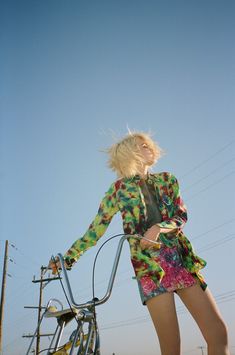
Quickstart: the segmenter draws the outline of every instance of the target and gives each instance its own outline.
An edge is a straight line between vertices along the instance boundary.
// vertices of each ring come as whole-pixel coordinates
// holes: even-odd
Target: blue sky
[[[154,137],[166,153],[155,167],[154,171],[169,171],[176,175],[180,183],[182,195],[188,208],[189,218],[185,231],[198,252],[208,263],[204,273],[210,288],[219,301],[220,310],[228,325],[231,342],[231,352],[235,354],[234,279],[234,161],[235,157],[234,116],[235,66],[234,29],[235,1],[224,0],[188,1],[76,1],[48,0],[14,1],[8,0],[1,3],[1,82],[0,86],[1,104],[0,140],[1,170],[1,248],[0,261],[3,262],[4,243],[7,238],[11,244],[9,254],[14,263],[9,261],[4,322],[3,354],[12,355],[23,354],[29,341],[21,335],[34,331],[36,312],[24,309],[24,305],[36,305],[38,301],[38,286],[31,283],[33,275],[39,276],[40,266],[47,264],[51,254],[66,251],[74,240],[82,236],[95,215],[100,201],[108,187],[117,177],[107,169],[106,155],[101,151],[114,142],[112,136],[120,137],[130,129],[154,132]],[[131,278],[133,274],[129,260],[129,248],[125,245],[113,293],[109,302],[98,309],[103,354],[129,355],[160,354],[158,343],[146,309],[141,305],[136,284]],[[122,232],[120,217],[115,216],[107,232],[99,244],[85,254],[70,273],[71,281],[79,302],[90,298],[92,262],[101,243],[114,234]],[[198,347],[206,345],[192,319],[177,299],[182,338],[183,354],[200,354]],[[104,293],[118,241],[111,241],[103,250],[98,263],[96,276],[98,297]],[[44,291],[44,305],[50,297],[64,298],[60,286],[51,283]],[[43,329],[50,330],[54,327],[48,322]]]

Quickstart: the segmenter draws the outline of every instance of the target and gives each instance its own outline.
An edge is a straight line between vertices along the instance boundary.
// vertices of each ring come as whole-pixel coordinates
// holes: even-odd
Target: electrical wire
[[[211,229],[208,230],[190,239],[192,240],[192,241],[196,239],[198,239],[207,234],[215,230],[220,228],[225,225],[226,225],[235,221],[235,218],[233,218],[225,222],[223,222],[223,223],[211,228]]]
[[[221,148],[221,149],[217,151],[211,156],[197,165],[193,168],[180,177],[182,178],[188,175],[212,159],[216,156],[221,152],[223,151],[232,144],[234,143],[234,139],[233,141],[229,143],[225,146]],[[212,229],[192,239],[196,239],[199,238],[203,235],[215,229],[219,228],[219,226]],[[19,251],[19,253],[25,257],[25,254],[18,250],[18,248],[14,248]],[[5,349],[11,344],[13,343],[11,342],[10,342],[3,348]],[[203,192],[209,188],[209,187],[202,190],[197,193]],[[37,263],[31,259],[35,265],[39,265],[37,261]],[[94,288],[93,287],[93,297],[95,293]],[[219,182],[226,178],[227,176],[224,177],[224,178],[219,181]],[[190,197],[192,198],[196,196],[194,195]],[[15,342],[16,340],[12,341]],[[202,177],[201,181],[203,179]],[[217,181],[216,183],[218,183]],[[220,226],[222,226],[221,224]],[[28,257],[27,258],[28,260]]]
[[[235,234],[230,234],[226,236],[211,243],[203,247],[198,249],[198,251],[199,253],[210,250],[211,249],[218,246],[222,245],[235,239],[234,236]],[[130,280],[130,278],[126,278],[123,280],[119,280],[118,283],[118,287],[122,286],[123,283],[129,280]],[[117,281],[116,283],[116,288],[117,286]],[[101,290],[102,288],[100,287],[99,289]],[[105,281],[101,282],[104,283]],[[128,270],[124,271],[127,272],[127,271]]]
[[[233,233],[230,234],[222,238],[210,243],[211,244],[208,244],[200,249],[199,247],[198,251],[200,254],[200,252],[204,252],[218,246],[220,246],[230,241],[235,239],[235,234]]]
[[[104,246],[107,243],[114,238],[126,235],[127,234],[121,233],[108,238],[102,245],[101,245],[96,254],[94,259],[92,271],[92,299],[94,302],[94,308],[95,306],[95,301],[97,300],[95,296],[95,269],[98,256],[101,250]],[[198,248],[198,252],[202,252],[207,251],[219,245],[222,245],[226,243],[235,239],[234,237],[235,235],[234,233],[232,233],[207,245],[199,249]],[[72,312],[72,307],[69,300],[63,284],[61,279],[60,277],[60,282],[67,301],[70,308]],[[119,282],[119,287],[122,282],[123,284],[123,280]],[[58,268],[56,272],[59,272]],[[125,281],[129,279],[125,279],[124,281]]]
[[[92,292],[94,303],[94,308],[95,306],[95,271],[96,261],[99,253],[105,244],[110,240],[115,238],[116,237],[125,234],[118,234],[120,235],[113,236],[104,242],[102,246],[99,249],[96,255],[95,260],[93,265],[92,278]],[[230,145],[234,143],[234,140],[227,145],[218,151],[215,154],[196,166],[196,167],[187,173],[182,176],[185,176],[192,172],[207,162],[220,152],[221,152],[227,148]],[[235,172],[231,172],[231,173],[227,175],[218,181],[217,181],[199,192],[198,194],[205,191],[206,190],[210,187],[218,183],[223,180],[230,175],[234,173]],[[61,285],[66,298],[72,312],[72,308],[68,299],[67,294],[65,290],[61,279],[60,278]],[[208,245],[206,250],[208,250],[208,247],[214,247],[212,246],[218,242],[219,241],[217,241],[213,243],[209,245]],[[206,177],[202,178],[199,182],[209,176],[207,175]],[[190,198],[194,197],[196,194],[190,197]],[[205,233],[207,232],[203,233],[203,234],[207,234]],[[200,235],[201,237],[202,235],[202,234]],[[199,238],[199,237],[200,236],[196,237]]]
[[[147,316],[141,316],[139,317],[131,318],[129,319],[110,323],[101,327],[101,330],[105,330],[112,329],[125,326],[129,326],[141,323],[145,323],[151,321],[151,319]],[[215,296],[215,299],[217,303],[223,303],[231,301],[235,299],[235,290],[232,290]],[[181,307],[177,307],[177,314],[180,315],[187,314],[188,312],[186,308],[185,310],[185,306],[179,306]]]
[[[222,168],[230,163],[230,162],[235,160],[235,157],[234,157],[225,163],[221,165],[216,167],[216,169],[215,169],[205,176],[201,178],[192,184],[183,189],[181,192],[186,193],[184,192],[190,189],[194,186],[198,184],[202,181],[209,177],[215,173],[217,173]]]
[[[221,178],[212,183],[198,192],[189,196],[188,198],[187,196],[187,201],[191,200],[199,194],[207,190],[216,185],[230,176],[235,173],[235,171],[232,171]]]
[[[226,149],[231,145],[234,143],[235,143],[235,139],[234,139],[227,144],[218,150],[213,154],[206,159],[202,161],[202,162],[198,164],[187,172],[182,175],[181,174],[180,180],[183,177],[187,176],[202,166],[206,163],[211,160],[215,157],[220,153]]]
[[[28,260],[26,261],[31,260],[32,263],[38,266],[40,265],[40,262],[35,259],[33,259],[31,255],[27,255],[21,251],[22,250],[17,247],[19,246],[17,246],[11,242],[9,241],[10,246],[14,249],[20,254],[24,257],[24,261],[25,259]]]

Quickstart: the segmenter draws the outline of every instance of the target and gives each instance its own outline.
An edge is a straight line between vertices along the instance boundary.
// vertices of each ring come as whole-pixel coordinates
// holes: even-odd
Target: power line
[[[60,276],[51,278],[44,278],[45,274],[45,270],[47,270],[47,267],[43,266],[41,266],[40,271],[40,279],[36,280],[34,275],[34,277],[32,281],[34,283],[38,283],[40,284],[39,293],[39,299],[38,306],[25,306],[25,308],[36,309],[38,310],[37,325],[36,332],[34,335],[28,334],[30,335],[25,335],[22,337],[27,338],[32,338],[29,349],[28,348],[27,355],[29,350],[30,350],[34,340],[35,337],[36,339],[36,348],[35,350],[37,355],[41,353],[40,348],[40,343],[41,337],[53,335],[54,334],[41,334],[41,322],[43,317],[42,312],[42,310],[46,308],[42,305],[43,293],[43,283],[44,285],[47,283],[51,281],[57,280],[62,278]]]
[[[197,250],[198,253],[206,252],[207,251],[218,246],[220,246],[235,239],[235,234],[233,233],[232,233],[228,235],[210,243],[203,247],[198,249]],[[117,281],[114,285],[115,288],[120,287],[122,287],[124,283],[131,280],[132,276],[131,274],[131,276],[122,280],[117,280]],[[101,291],[105,289],[100,285],[100,288],[95,289],[98,291]],[[84,296],[88,294],[89,293],[82,293],[84,294],[80,294],[80,296]],[[101,284],[105,283],[105,279],[104,281],[101,281],[100,284]],[[205,232],[208,233],[209,231]],[[126,272],[129,271],[128,269]],[[231,222],[233,220],[232,218]],[[196,239],[195,237],[194,239]],[[124,271],[123,273],[125,273]],[[87,289],[89,289],[88,287]],[[218,229],[218,226],[217,227]]]
[[[227,145],[218,151],[212,156],[205,160],[201,163],[199,164],[193,169],[187,173],[182,176],[184,176],[188,175],[188,174],[194,170],[195,170],[204,164],[211,159],[216,155],[219,153],[217,152],[222,152],[224,150],[233,143],[235,142],[233,141],[231,142]],[[210,246],[208,247],[213,247],[213,245],[211,246],[211,244],[213,244],[217,243],[215,242],[208,245]],[[201,191],[199,191],[198,195],[201,192],[205,191],[207,188]],[[199,237],[203,235],[201,235],[193,239],[199,238],[201,238]],[[26,256],[21,252],[19,253],[24,256]],[[223,177],[221,181],[225,178],[227,178],[225,177],[227,176]],[[206,233],[207,232],[203,233],[206,234]],[[36,264],[35,261],[34,263]],[[211,185],[210,186],[211,188]],[[28,260],[28,257],[27,258]]]
[[[235,142],[235,139],[234,139],[227,144],[218,150],[213,154],[206,159],[204,160],[200,163],[195,166],[187,172],[185,174],[181,175],[180,179],[181,179],[186,176],[187,176],[202,166],[209,161],[213,159],[213,158],[218,156],[218,154],[225,150],[231,145]]]
[[[232,161],[235,160],[235,157],[234,157],[225,163],[221,165],[216,167],[216,169],[215,169],[205,176],[201,178],[192,184],[182,190],[183,193],[199,183],[207,178],[220,170],[220,168],[221,168],[227,165]]]
[[[220,228],[225,225],[226,225],[235,221],[235,218],[233,218],[225,222],[223,222],[223,223],[211,228],[211,229],[208,230],[190,239],[192,240],[192,241],[196,239],[198,239],[207,234],[215,230]]]
[[[220,246],[226,243],[234,240],[235,238],[235,233],[232,233],[228,235],[209,244],[205,246],[200,249],[197,249],[198,254],[199,253],[207,251],[215,247]],[[123,280],[120,280],[116,283],[118,283],[118,287],[120,287],[126,281],[131,279],[131,275],[130,278],[127,278]],[[116,285],[115,283],[114,287],[117,287]],[[101,288],[100,289],[101,291]]]
[[[220,246],[230,241],[235,239],[235,234],[233,233],[234,234],[230,234],[226,236],[221,239],[219,239],[205,246],[200,249],[199,247],[198,251],[199,253],[203,251],[204,252],[213,248],[217,246]]]
[[[20,261],[20,264],[16,258],[16,255],[17,255],[24,258],[24,261],[27,260],[27,264],[30,260],[31,264],[37,265],[38,267],[35,271],[34,269],[34,273],[37,273],[37,271],[40,266],[39,266],[40,264],[38,262],[38,266],[36,260],[32,259],[31,256],[29,256],[22,252],[21,249],[12,242],[9,242],[9,246],[13,248],[17,253],[18,254],[14,255],[14,258],[11,254],[9,259],[12,263],[13,264],[17,266],[16,270],[19,271],[18,269],[20,268],[23,269],[29,273],[32,274],[32,268],[31,268],[27,265],[22,265]],[[17,276],[19,275],[15,276],[13,277],[19,277]]]
[[[216,185],[230,176],[235,173],[235,171],[232,171],[213,183],[212,183],[203,189],[196,193],[188,197],[187,200],[188,201],[192,199],[201,193],[207,190]]]
[[[106,330],[120,327],[133,325],[141,323],[150,322],[151,320],[149,316],[141,316],[139,317],[131,318],[129,319],[110,323],[100,328],[102,330]],[[215,299],[217,303],[223,303],[231,301],[235,299],[235,290],[232,290],[215,296]],[[179,306],[181,307],[177,307],[177,314],[180,315],[188,313],[188,310],[184,307],[186,306]]]
[[[38,268],[40,268],[40,264],[41,264],[40,262],[35,260],[36,259],[33,259],[31,255],[27,255],[23,252],[22,252],[20,248],[11,242],[10,245],[11,247],[17,251],[20,255],[24,257],[24,261],[26,257],[27,261],[30,260],[31,260],[32,263],[36,265],[37,265]]]

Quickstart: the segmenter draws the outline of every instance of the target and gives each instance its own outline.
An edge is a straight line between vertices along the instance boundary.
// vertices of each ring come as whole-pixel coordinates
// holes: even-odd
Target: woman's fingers
[[[50,268],[51,269],[53,274],[56,274],[61,268],[61,264],[59,260],[52,260],[52,258],[49,262],[48,268]]]
[[[148,238],[144,235],[144,236],[142,240],[141,238],[140,245],[142,248],[146,248],[153,245],[154,244],[150,241],[152,240],[148,240],[144,239],[145,238],[150,239]]]
[[[156,242],[158,238],[159,234],[159,232],[153,228],[154,226],[150,228],[149,228],[146,232],[143,237],[143,239],[141,239],[140,244],[141,248],[143,249],[151,247],[155,247],[156,246]]]

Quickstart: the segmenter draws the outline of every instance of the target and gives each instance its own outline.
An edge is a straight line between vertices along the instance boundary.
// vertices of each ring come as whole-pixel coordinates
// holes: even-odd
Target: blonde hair
[[[162,156],[163,152],[156,142],[152,140],[151,135],[146,133],[140,132],[129,132],[125,137],[118,142],[114,144],[108,149],[106,151],[109,156],[108,165],[112,170],[116,172],[119,177],[131,177],[139,173],[140,169],[144,164],[144,161],[139,148],[136,140],[140,139],[144,141],[152,151],[154,156],[154,162],[156,163],[158,159]]]

